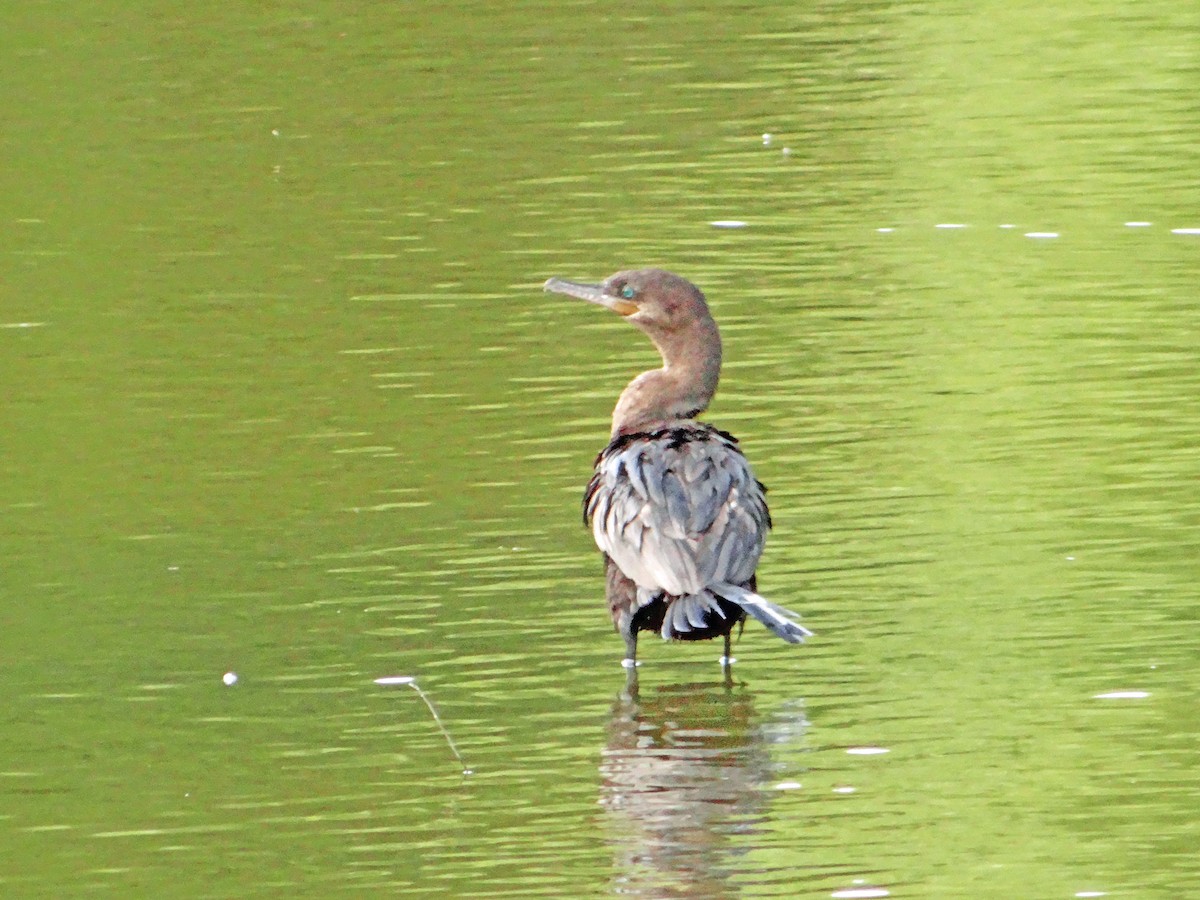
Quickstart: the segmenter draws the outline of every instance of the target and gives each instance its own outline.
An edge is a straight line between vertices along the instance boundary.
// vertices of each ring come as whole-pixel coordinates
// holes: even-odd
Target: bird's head
[[[625,317],[651,336],[673,332],[711,318],[704,296],[696,286],[682,277],[660,269],[648,268],[615,273],[600,284],[587,284],[556,278],[549,279],[544,286],[544,290],[570,296],[604,306]]]
[[[717,388],[721,363],[721,339],[702,292],[687,280],[658,268],[617,272],[600,284],[584,284],[551,277],[544,289],[605,306],[626,318],[649,336],[663,357],[664,367],[640,374],[623,390],[613,414],[613,435],[632,433],[695,417],[708,406]]]

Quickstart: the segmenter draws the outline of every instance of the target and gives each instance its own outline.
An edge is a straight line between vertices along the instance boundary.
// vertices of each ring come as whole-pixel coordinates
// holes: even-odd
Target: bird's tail
[[[727,583],[719,583],[698,593],[676,598],[670,602],[664,618],[661,633],[664,638],[679,638],[690,632],[703,629],[717,617],[725,619],[727,615],[720,601],[735,604],[788,643],[799,643],[815,634],[797,622],[798,614],[775,604],[758,594],[745,588]]]
[[[726,603],[724,609],[718,597],[708,590],[703,590],[698,593],[666,598],[666,606],[660,632],[663,639],[693,640],[727,632],[732,628],[733,622],[724,627],[720,624],[731,618],[741,618],[731,604]]]
[[[775,604],[758,594],[745,588],[730,584],[718,584],[711,588],[712,593],[735,603],[779,637],[791,644],[799,643],[815,634],[794,620],[799,618],[798,614]]]

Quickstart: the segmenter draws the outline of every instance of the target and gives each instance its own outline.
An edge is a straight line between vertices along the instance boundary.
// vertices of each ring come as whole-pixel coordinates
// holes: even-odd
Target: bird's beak
[[[544,291],[562,294],[604,306],[623,316],[628,316],[637,312],[639,308],[636,303],[607,294],[602,285],[578,283],[558,278],[551,278],[544,283]]]

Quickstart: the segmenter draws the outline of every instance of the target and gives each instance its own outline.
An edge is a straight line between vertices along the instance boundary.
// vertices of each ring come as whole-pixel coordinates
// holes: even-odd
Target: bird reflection
[[[771,764],[762,730],[757,727],[752,694],[744,688],[725,684],[685,684],[660,687],[649,697],[640,697],[634,680],[615,702],[602,764],[602,805],[606,811],[615,862],[615,893],[658,898],[731,896],[737,891],[729,882],[736,848],[730,836],[755,832],[766,806],[761,785],[771,776]]]

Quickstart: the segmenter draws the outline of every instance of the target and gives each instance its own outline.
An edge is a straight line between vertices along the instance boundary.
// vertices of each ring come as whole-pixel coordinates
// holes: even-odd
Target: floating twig
[[[426,705],[439,729],[445,738],[453,754],[463,769],[463,775],[473,775],[473,770],[467,767],[463,758],[442,720],[435,706],[429,697],[416,682],[416,678],[412,676],[388,676],[375,679],[374,683],[381,685],[407,685],[414,689]]]

